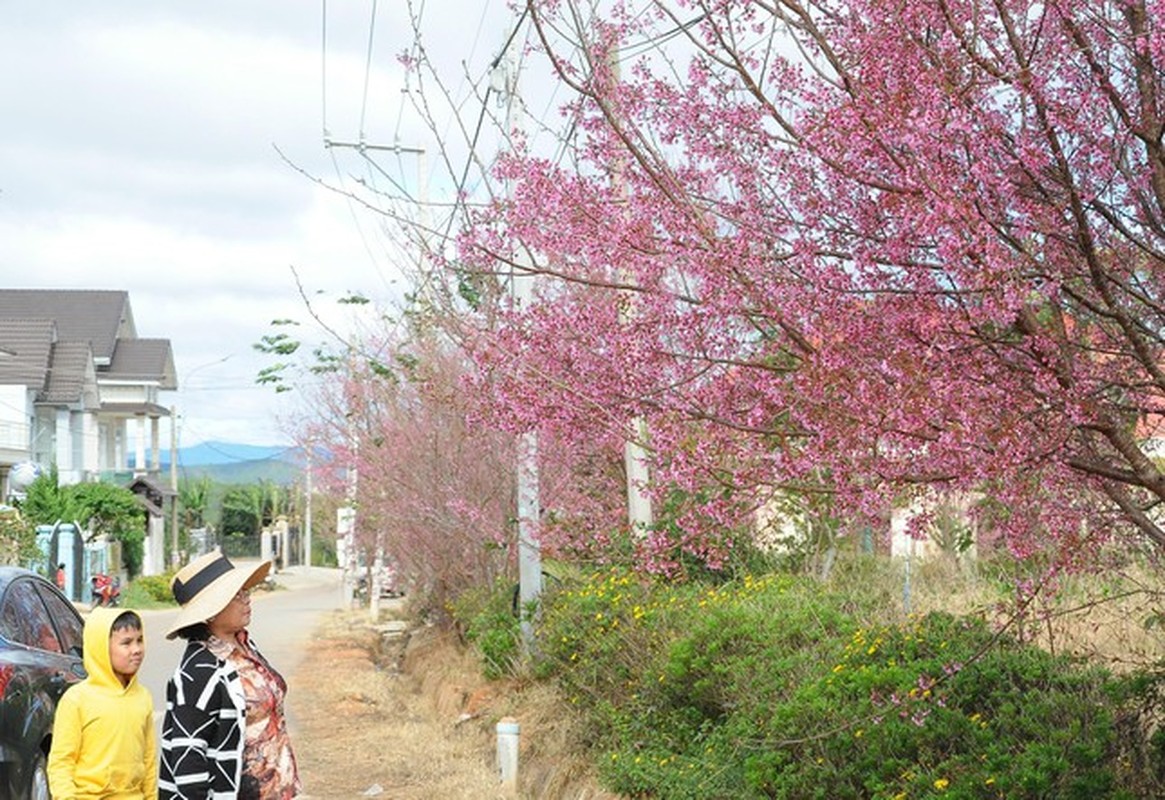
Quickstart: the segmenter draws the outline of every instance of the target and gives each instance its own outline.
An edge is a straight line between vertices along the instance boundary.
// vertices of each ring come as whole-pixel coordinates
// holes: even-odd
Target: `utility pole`
[[[389,145],[368,144],[362,139],[356,142],[337,141],[325,136],[324,141],[325,148],[345,148],[354,149],[361,153],[375,169],[387,178],[387,173],[368,155],[368,151],[377,152],[406,153],[415,154],[418,158],[418,176],[417,201],[419,208],[420,281],[422,294],[431,285],[427,275],[428,253],[428,181],[427,152],[423,147],[407,146],[396,143]]]
[[[358,142],[336,141],[324,135],[324,148],[351,148],[361,153],[382,174],[386,173],[367,155],[368,151],[417,154],[418,158],[418,199],[420,208],[421,248],[421,286],[423,291],[429,283],[425,274],[427,261],[427,171],[426,152],[424,148],[406,146],[395,143],[391,145],[378,145],[365,142],[362,134]],[[379,605],[384,559],[382,539],[378,532],[371,580],[369,581],[370,615],[375,622],[379,617]],[[353,506],[337,526],[346,530],[345,539],[349,541],[354,565],[354,539],[355,511]],[[349,486],[353,504],[355,500],[355,473],[354,468]],[[346,606],[351,604],[353,586],[348,586],[345,591]]]
[[[628,520],[632,536],[644,537],[653,524],[653,513],[651,499],[647,491],[650,475],[645,444],[648,436],[646,421],[640,416],[635,416],[629,421],[624,448]],[[625,210],[629,202],[625,178],[626,160],[620,157],[615,163],[613,173],[614,188]],[[620,299],[619,316],[620,324],[626,324],[634,317],[635,295],[628,290]],[[616,48],[612,47],[607,53],[607,62],[612,83],[617,86],[620,80],[620,70]],[[623,282],[627,285],[630,277],[624,271]]]
[[[522,611],[520,626],[523,642],[527,652],[532,652],[534,644],[534,621],[526,611],[537,603],[542,592],[542,574],[539,535],[540,509],[537,432],[530,430],[519,435],[516,449],[517,485],[519,597]],[[512,57],[503,51],[494,62],[490,82],[491,89],[499,92],[506,102],[506,134],[513,136],[520,128],[521,100],[519,90],[519,68]],[[511,276],[511,298],[516,309],[529,309],[534,297],[534,276],[515,268]],[[513,255],[516,262],[523,262],[529,257],[525,250]],[[507,196],[512,196],[513,186],[508,180],[506,186]]]
[[[305,449],[305,510],[303,523],[302,542],[303,562],[306,567],[312,566],[312,504],[313,500],[312,469],[312,445],[309,440]]]
[[[647,492],[646,487],[650,477],[646,450],[643,444],[647,437],[647,428],[645,420],[637,415],[630,421],[628,435],[624,450],[626,476],[627,476],[628,518],[633,536],[643,537],[653,524],[653,513],[651,499]]]
[[[358,473],[358,463],[359,441],[350,397],[349,402],[347,426],[351,451],[347,475],[347,505],[337,510],[337,532],[340,538],[338,546],[342,546],[342,555],[340,561],[343,571],[343,579],[344,607],[351,608],[355,588],[359,579],[356,541]],[[349,380],[353,380],[352,355],[350,351],[349,356]]]
[[[177,465],[177,434],[176,430],[177,418],[176,406],[171,406],[170,411],[171,417],[170,434],[170,486],[173,493],[171,500],[171,525],[172,547],[170,561],[171,568],[177,569],[179,565],[180,553],[178,506],[179,499],[178,492]]]

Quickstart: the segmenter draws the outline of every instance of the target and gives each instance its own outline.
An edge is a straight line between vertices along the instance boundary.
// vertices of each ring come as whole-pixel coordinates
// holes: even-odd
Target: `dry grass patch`
[[[915,564],[909,591],[911,610],[919,616],[934,611],[978,617],[1052,653],[1075,656],[1118,672],[1155,666],[1165,662],[1165,575],[1157,568],[1132,565],[1098,574],[1064,575],[1042,592],[1023,617],[1015,617],[1015,594],[1005,580],[992,580],[972,573],[949,559],[939,558]],[[903,610],[904,585],[900,576],[897,585],[886,586],[887,611],[898,614]]]
[[[559,697],[548,687],[533,685],[524,687],[513,681],[485,682],[476,658],[450,636],[426,627],[401,638],[385,637],[362,613],[336,612],[324,621],[291,679],[290,701],[296,748],[307,799],[314,800],[373,797],[401,800],[482,800],[509,797],[500,786],[495,764],[495,723],[503,716],[517,716],[521,726],[520,797],[580,800],[609,800],[617,796],[602,792],[590,777],[587,764],[580,756],[574,729]]]
[[[375,661],[381,634],[360,621],[363,615],[337,612],[326,624],[291,679],[293,690],[289,696],[296,725],[296,746],[306,795],[314,800],[377,796],[402,800],[429,798],[502,798],[495,773],[483,754],[481,737],[474,731],[458,727],[434,714],[431,702],[422,694],[419,679]]]

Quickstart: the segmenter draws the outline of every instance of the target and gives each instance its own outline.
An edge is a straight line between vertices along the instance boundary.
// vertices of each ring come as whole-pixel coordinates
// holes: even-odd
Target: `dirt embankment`
[[[335,612],[319,629],[298,669],[290,677],[289,707],[306,798],[317,800],[363,797],[414,799],[560,798],[564,800],[615,800],[615,796],[602,791],[588,774],[587,764],[575,755],[577,730],[563,715],[563,706],[546,687],[521,687],[509,682],[485,682],[473,658],[454,639],[431,628],[404,631],[402,623],[369,624],[365,614]],[[495,724],[505,715],[517,718],[521,727],[518,794],[503,791],[496,766]]]

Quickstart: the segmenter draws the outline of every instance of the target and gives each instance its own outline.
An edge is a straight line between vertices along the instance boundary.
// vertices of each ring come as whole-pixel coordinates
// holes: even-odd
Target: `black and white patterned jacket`
[[[166,709],[162,727],[161,762],[158,786],[161,800],[235,800],[246,795],[240,788],[243,760],[246,701],[243,687],[234,667],[214,655],[203,641],[189,641],[179,665],[166,685]]]

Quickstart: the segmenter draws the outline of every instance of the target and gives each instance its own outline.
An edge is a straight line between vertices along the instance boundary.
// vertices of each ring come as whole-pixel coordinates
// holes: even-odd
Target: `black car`
[[[46,765],[57,701],[67,688],[85,677],[81,656],[83,620],[75,608],[54,585],[30,571],[16,567],[0,566],[0,797],[16,800],[49,800]]]

